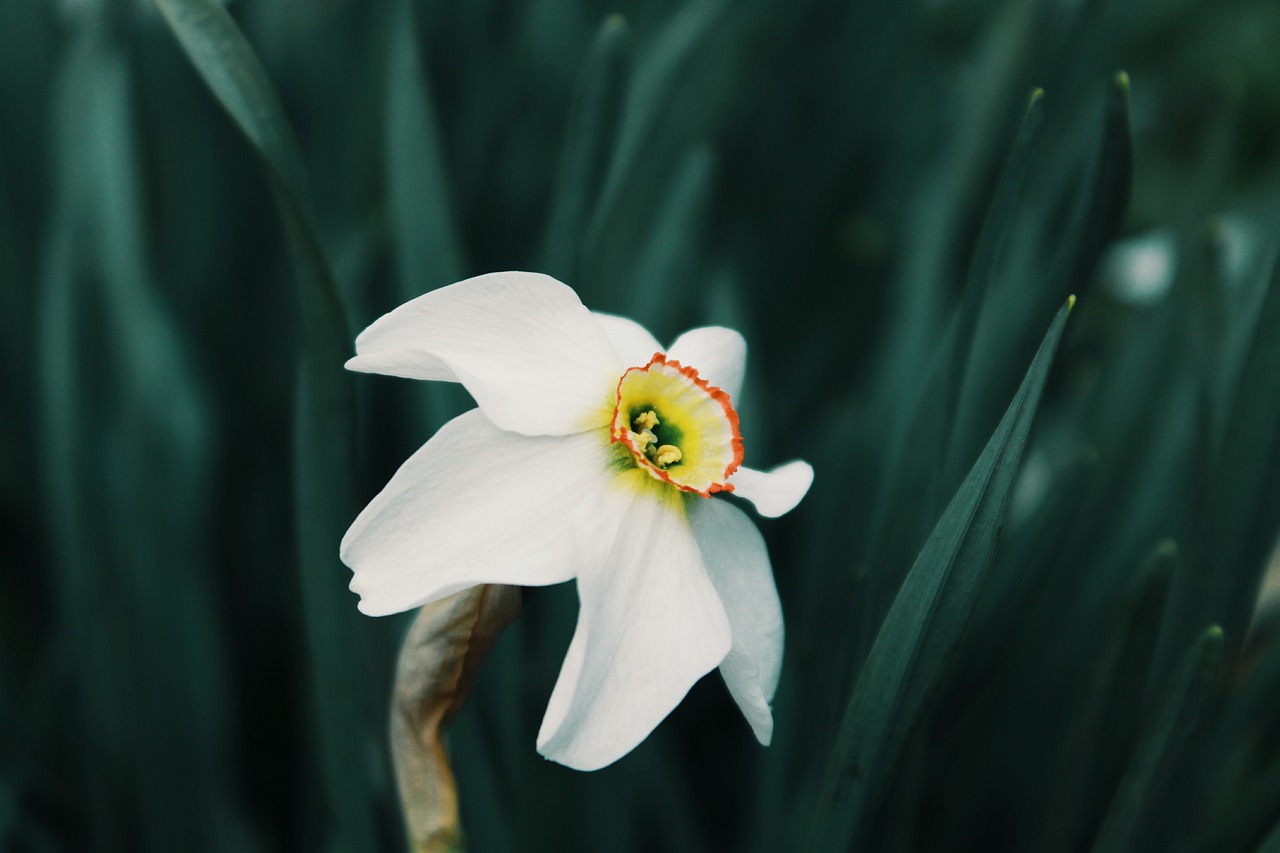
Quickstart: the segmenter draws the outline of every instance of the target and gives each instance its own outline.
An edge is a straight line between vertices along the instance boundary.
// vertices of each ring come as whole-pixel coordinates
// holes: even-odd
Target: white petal
[[[641,366],[647,364],[656,353],[664,351],[663,347],[651,333],[640,324],[625,317],[597,312],[592,312],[592,316],[600,322],[614,347],[622,364],[626,367]]]
[[[348,369],[421,379],[461,381],[494,425],[533,436],[566,434],[605,424],[611,415],[614,388],[624,368],[600,323],[594,320],[571,288],[547,276],[523,271],[482,275],[424,294],[381,317],[356,338],[357,355],[347,362]]]
[[[795,507],[809,490],[813,480],[813,469],[808,463],[801,460],[794,460],[766,472],[741,466],[729,481],[734,487],[733,494],[746,499],[753,503],[760,514],[767,517],[777,517],[785,514]]]
[[[635,470],[618,478],[635,491],[628,496],[615,489],[607,500],[627,507],[625,523],[620,528],[613,552],[605,562],[584,572],[578,580],[581,609],[578,626],[538,736],[538,750],[548,758],[579,770],[597,769],[616,761],[640,743],[674,708],[698,679],[721,663],[731,646],[731,633],[725,610],[704,568],[679,493]]]
[[[742,335],[734,330],[722,327],[711,326],[692,329],[679,336],[667,351],[668,356],[686,366],[694,368],[702,378],[724,390],[736,405],[745,375],[746,343]]]
[[[553,688],[539,731],[538,742],[540,750],[544,741],[560,728],[570,710],[584,663],[587,644],[587,634],[585,614],[580,613],[571,641],[564,658],[559,676]]]
[[[477,409],[451,420],[407,461],[350,526],[341,544],[341,559],[355,571],[350,588],[361,596],[360,610],[374,616],[407,610],[482,582],[532,586],[552,584],[573,578],[584,563],[599,565],[608,554],[621,518],[605,519],[599,495],[608,482],[608,438],[606,429],[564,437],[528,437],[498,429]]]
[[[690,522],[709,575],[723,602],[733,634],[732,647],[719,668],[730,692],[762,744],[769,745],[774,728],[770,705],[776,690],[781,668],[784,636],[783,616],[764,541],[752,521],[740,510],[724,500],[703,499],[690,502]]]

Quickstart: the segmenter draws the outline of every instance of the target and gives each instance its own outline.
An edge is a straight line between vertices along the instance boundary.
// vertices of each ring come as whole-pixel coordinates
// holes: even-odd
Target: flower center
[[[638,466],[654,477],[684,490],[706,496],[719,491],[732,491],[732,485],[727,482],[742,461],[743,451],[737,416],[726,393],[698,376],[697,371],[657,353],[646,366],[629,368],[619,380],[611,427],[611,442],[625,445]]]
[[[643,453],[646,458],[660,469],[665,470],[672,465],[681,463],[684,455],[677,445],[663,442],[655,431],[661,424],[654,410],[645,410],[633,419],[631,432],[634,443]]]

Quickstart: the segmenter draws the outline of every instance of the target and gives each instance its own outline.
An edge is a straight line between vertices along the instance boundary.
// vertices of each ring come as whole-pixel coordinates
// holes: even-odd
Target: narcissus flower
[[[790,511],[805,495],[814,476],[807,462],[793,461],[767,472],[743,466],[743,442],[734,405],[743,381],[746,347],[739,333],[721,327],[694,328],[664,348],[637,322],[587,311],[571,288],[540,273],[509,272],[483,275],[425,294],[381,317],[359,336],[349,370],[461,383],[479,405],[448,423],[408,460],[352,524],[340,546],[363,612],[378,616],[411,609],[481,583],[541,586],[577,579],[580,615],[538,736],[538,750],[548,758],[582,770],[604,767],[629,752],[677,705],[696,681],[716,666],[760,742],[768,744],[772,733],[771,705],[781,666],[784,623],[764,541],[747,515],[720,495],[733,492],[770,518]]]

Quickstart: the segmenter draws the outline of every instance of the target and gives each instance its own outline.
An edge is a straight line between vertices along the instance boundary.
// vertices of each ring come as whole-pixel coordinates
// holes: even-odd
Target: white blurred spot
[[[1009,513],[1009,522],[1011,526],[1025,520],[1039,507],[1049,490],[1052,479],[1052,467],[1046,453],[1038,448],[1029,452],[1023,463],[1012,495]]]
[[[1228,286],[1233,286],[1245,279],[1251,271],[1261,242],[1257,227],[1245,217],[1232,214],[1224,214],[1213,222],[1213,239],[1223,279]]]
[[[1177,272],[1177,259],[1174,238],[1168,231],[1160,230],[1115,244],[1103,257],[1101,269],[1103,280],[1114,295],[1121,300],[1135,304],[1150,304],[1163,298],[1170,288]]]
[[[1256,604],[1253,618],[1256,622],[1260,616],[1272,610],[1280,609],[1280,542],[1277,542],[1272,554]]]

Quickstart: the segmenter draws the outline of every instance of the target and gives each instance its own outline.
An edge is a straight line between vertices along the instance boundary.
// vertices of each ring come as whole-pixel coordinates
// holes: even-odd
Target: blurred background
[[[342,372],[355,332],[408,297],[480,272],[529,268],[562,277],[592,308],[636,317],[666,341],[693,324],[737,327],[751,344],[742,411],[751,466],[807,458],[818,473],[812,493],[789,517],[759,523],[768,541],[789,630],[772,747],[761,749],[713,674],[632,754],[600,773],[581,774],[540,759],[533,743],[577,610],[572,587],[527,591],[522,616],[498,641],[449,737],[465,832],[472,851],[1087,850],[1280,851],[1280,668],[1275,583],[1263,583],[1280,529],[1280,290],[1275,280],[1280,180],[1280,6],[1270,0],[1083,0],[470,2],[301,0],[5,0],[0,5],[0,498],[0,851],[405,850],[386,734],[393,664],[409,617],[361,617],[336,548],[353,515],[441,422],[470,405],[461,391]]]

